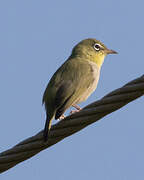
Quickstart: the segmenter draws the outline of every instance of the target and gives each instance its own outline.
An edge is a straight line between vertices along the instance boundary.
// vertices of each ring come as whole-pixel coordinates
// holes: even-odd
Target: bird
[[[101,67],[104,61],[104,58],[109,54],[117,54],[117,52],[113,50],[109,49],[100,41],[93,38],[89,38],[83,40],[76,45],[72,50],[72,52],[68,59],[62,64],[54,74],[50,80],[44,92],[42,101],[45,106],[46,114],[46,120],[44,129],[43,134],[44,141],[48,140],[49,133],[51,125],[53,119],[60,119],[63,115],[66,110],[72,106],[79,110],[80,110],[80,106],[76,105],[86,100],[95,90],[97,86],[99,79]]]

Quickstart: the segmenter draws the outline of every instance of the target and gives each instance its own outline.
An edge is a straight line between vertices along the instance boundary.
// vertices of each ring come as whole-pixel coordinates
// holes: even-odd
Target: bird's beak
[[[118,54],[116,51],[108,49],[107,49],[104,51],[108,54]]]

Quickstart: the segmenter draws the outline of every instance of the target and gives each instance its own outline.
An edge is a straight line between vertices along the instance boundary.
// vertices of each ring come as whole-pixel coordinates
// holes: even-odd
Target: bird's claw
[[[72,110],[70,113],[70,115],[74,113],[78,112],[82,109],[76,104],[73,104],[75,105],[71,105],[77,110]]]
[[[62,114],[59,118],[59,120],[63,120],[65,117],[64,113],[63,116]]]
[[[72,110],[71,112],[70,110],[70,115],[74,114],[75,113],[81,111],[79,110]]]

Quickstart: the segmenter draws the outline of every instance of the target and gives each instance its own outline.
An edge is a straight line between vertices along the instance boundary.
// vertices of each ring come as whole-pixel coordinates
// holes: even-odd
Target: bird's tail
[[[51,123],[53,118],[51,118],[47,116],[44,130],[43,135],[45,143],[48,139],[49,131],[51,127]]]

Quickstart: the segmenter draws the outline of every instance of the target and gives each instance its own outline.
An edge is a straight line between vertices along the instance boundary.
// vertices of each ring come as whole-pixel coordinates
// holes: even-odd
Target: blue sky
[[[63,0],[59,1],[33,0],[1,0],[0,5],[0,78],[1,86],[0,95],[0,117],[1,121],[0,136],[0,150],[1,152],[13,146],[22,140],[35,134],[44,128],[45,120],[45,112],[41,102],[43,93],[50,78],[56,70],[67,58],[70,54],[73,46],[81,40],[87,38],[92,37],[100,40],[110,48],[119,52],[119,55],[111,55],[106,58],[102,69],[99,84],[97,89],[86,102],[82,103],[81,107],[101,98],[107,93],[142,75],[144,64],[143,52],[144,44],[144,20],[143,1],[127,1],[123,0],[119,1],[112,0],[106,1],[88,0],[90,1],[69,1]],[[144,102],[142,97],[126,106],[118,111],[107,116],[100,121],[69,137],[57,144],[26,161],[9,170],[1,175],[3,180],[19,179],[23,180],[27,178],[36,180],[43,179],[68,180],[79,179],[88,180],[86,179],[127,180],[144,179],[143,163],[144,161],[144,150],[143,139],[144,133],[143,129],[144,125],[143,116],[143,112]]]

